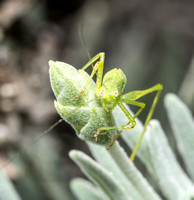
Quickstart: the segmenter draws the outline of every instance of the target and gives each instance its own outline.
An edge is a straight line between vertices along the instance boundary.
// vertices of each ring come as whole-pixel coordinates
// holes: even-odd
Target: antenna
[[[51,130],[63,121],[62,117],[61,119],[60,119],[49,127],[48,129],[44,131],[39,135],[36,137],[35,138],[35,139],[30,142],[26,144],[24,148],[28,148],[30,144],[31,145],[34,144],[36,142],[42,137],[45,135]],[[2,169],[6,167],[8,165],[13,161],[15,160],[15,158],[19,156],[21,152],[18,150],[16,153],[15,157],[11,159],[9,159],[4,163],[1,165],[0,164],[0,169]]]
[[[87,47],[86,43],[84,39],[83,30],[83,25],[81,22],[79,29],[79,36],[82,46],[85,51],[87,55],[89,60],[91,60],[92,57],[91,56]],[[91,65],[93,69],[94,67],[93,62]],[[107,89],[105,85],[104,86],[102,82],[100,83]],[[98,76],[98,74],[96,73],[97,78]]]
[[[91,60],[91,56],[87,47],[86,43],[84,39],[83,32],[83,24],[80,24],[79,31],[79,36],[82,46],[84,49],[87,55],[89,60]],[[93,63],[92,66],[93,68]]]

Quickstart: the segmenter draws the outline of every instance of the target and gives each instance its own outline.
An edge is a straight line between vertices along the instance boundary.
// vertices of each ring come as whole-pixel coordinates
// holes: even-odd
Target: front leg
[[[95,74],[97,75],[96,86],[95,90],[98,91],[101,86],[102,81],[103,69],[105,57],[105,53],[102,52],[98,54],[91,59],[82,69],[83,70],[87,69],[87,68],[95,62],[96,62],[95,66],[93,68],[90,78],[89,78],[85,87],[81,92],[77,94],[75,98],[73,99],[74,101],[78,99],[85,91],[89,85],[91,81]],[[99,59],[99,60],[97,63],[96,61]]]
[[[93,77],[101,65],[102,64],[98,61],[99,62],[96,62],[95,66],[93,68],[92,73],[90,77],[87,82],[86,86],[85,87],[81,92],[77,94],[75,98],[73,99],[74,101],[78,99],[85,91],[89,85]]]

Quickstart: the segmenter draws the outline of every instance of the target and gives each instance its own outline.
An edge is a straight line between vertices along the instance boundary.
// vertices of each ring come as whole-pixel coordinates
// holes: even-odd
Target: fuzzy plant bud
[[[107,127],[114,126],[114,120],[111,112],[107,112],[104,108],[101,102],[97,97],[95,93],[95,84],[92,80],[89,85],[83,94],[79,98],[75,100],[76,95],[80,93],[85,87],[90,76],[86,72],[82,70],[77,70],[72,66],[63,62],[59,62],[49,61],[51,86],[54,93],[56,97],[55,107],[60,116],[67,122],[75,129],[77,135],[80,139],[96,143],[96,140],[94,136],[99,128],[103,127]],[[97,143],[104,145],[109,146],[113,140],[113,139],[116,134],[116,130],[108,130],[100,132],[97,138]]]

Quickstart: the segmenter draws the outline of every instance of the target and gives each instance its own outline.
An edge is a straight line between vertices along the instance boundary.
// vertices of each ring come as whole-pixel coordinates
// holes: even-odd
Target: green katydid
[[[138,91],[134,91],[124,94],[122,94],[125,88],[127,80],[125,75],[122,70],[117,68],[113,69],[108,72],[103,76],[103,70],[105,57],[105,53],[101,52],[92,58],[82,69],[83,71],[95,62],[95,65],[84,89],[79,93],[76,96],[73,100],[75,101],[79,99],[81,95],[83,95],[87,89],[94,75],[97,74],[97,76],[95,88],[95,92],[96,96],[100,99],[104,108],[108,112],[112,112],[117,104],[129,120],[127,124],[121,126],[103,127],[98,128],[98,129],[94,135],[97,143],[97,139],[101,132],[107,130],[120,129],[121,131],[116,134],[109,148],[112,146],[123,130],[128,129],[134,128],[136,124],[135,119],[144,110],[145,104],[141,102],[135,101],[138,99],[149,93],[156,92],[155,98],[145,121],[144,128],[130,157],[131,161],[133,161],[138,149],[141,142],[147,126],[152,116],[159,98],[160,94],[162,90],[162,85],[158,84],[152,87],[145,90]],[[140,107],[133,117],[123,103],[134,105]]]
[[[127,80],[125,75],[121,69],[112,69],[103,76],[103,70],[105,57],[105,53],[101,52],[88,61],[86,65],[82,69],[77,71],[75,68],[65,63],[49,61],[51,85],[57,99],[55,102],[55,106],[60,115],[74,127],[80,138],[89,141],[104,145],[108,145],[109,150],[123,130],[134,128],[136,124],[135,120],[143,110],[146,104],[140,102],[135,101],[145,95],[153,92],[157,92],[145,122],[144,127],[130,158],[133,161],[144,135],[147,126],[152,116],[159,98],[162,89],[162,85],[158,84],[148,89],[139,91],[133,91],[122,95],[126,85]],[[129,120],[127,124],[120,126],[114,126],[114,120],[111,113],[117,105],[119,106]],[[125,103],[140,107],[133,117],[123,104]],[[33,143],[62,121],[61,119],[54,124],[31,142]],[[90,76],[83,71],[95,62],[95,65]],[[84,85],[84,89],[80,92],[76,91],[80,84]],[[97,73],[97,79],[95,85],[93,83],[93,76]],[[120,129],[121,131],[116,134],[115,130]],[[10,162],[9,160],[5,165]],[[79,101],[81,99],[84,101]]]

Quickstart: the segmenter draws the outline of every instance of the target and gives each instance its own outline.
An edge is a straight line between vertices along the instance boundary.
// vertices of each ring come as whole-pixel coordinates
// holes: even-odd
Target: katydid
[[[98,141],[98,136],[100,135],[101,131],[119,129],[120,131],[115,135],[113,140],[109,148],[112,146],[123,130],[127,129],[131,129],[135,127],[136,124],[135,117],[136,119],[143,110],[146,104],[141,102],[135,101],[138,99],[149,93],[156,92],[155,98],[145,121],[144,127],[142,132],[132,153],[130,157],[131,161],[133,161],[142,140],[148,124],[151,119],[157,103],[159,99],[160,94],[162,90],[162,85],[160,84],[155,85],[152,87],[145,90],[133,91],[123,94],[126,84],[127,80],[125,75],[122,70],[117,68],[113,69],[108,72],[103,76],[103,72],[105,57],[105,53],[101,52],[92,58],[82,69],[83,71],[95,62],[91,75],[86,84],[84,89],[79,93],[75,97],[73,100],[75,101],[79,99],[81,95],[83,95],[87,89],[94,75],[97,74],[96,82],[95,87],[95,92],[96,96],[101,102],[104,108],[108,112],[112,112],[117,105],[119,106],[129,120],[127,124],[121,126],[103,127],[98,128],[98,129],[94,135],[96,142]],[[123,103],[134,105],[139,107],[138,111],[133,116],[127,109]]]
[[[123,94],[127,80],[125,75],[121,69],[112,69],[103,76],[103,72],[105,57],[105,53],[101,52],[88,61],[86,65],[82,69],[77,71],[74,67],[62,62],[57,62],[49,61],[51,85],[57,99],[55,102],[55,106],[61,117],[71,124],[75,129],[81,139],[92,142],[96,142],[103,145],[108,145],[108,149],[110,149],[124,129],[134,128],[136,124],[135,120],[143,110],[145,106],[144,103],[136,101],[138,99],[149,93],[156,92],[155,98],[145,121],[143,130],[131,155],[130,159],[133,161],[142,140],[148,124],[152,116],[162,90],[162,85],[158,84],[145,90],[135,91]],[[120,126],[114,126],[114,121],[111,113],[117,105],[119,106],[129,120],[127,124]],[[133,117],[124,104],[125,103],[140,107]],[[33,144],[35,142],[62,121],[61,119],[32,141]],[[94,64],[95,63],[90,77],[85,71],[89,66]],[[93,83],[93,78],[95,74],[97,75],[96,84]],[[80,92],[76,89],[83,85],[84,89]],[[118,133],[114,130],[120,129]],[[4,166],[8,164],[11,161],[8,161]]]

